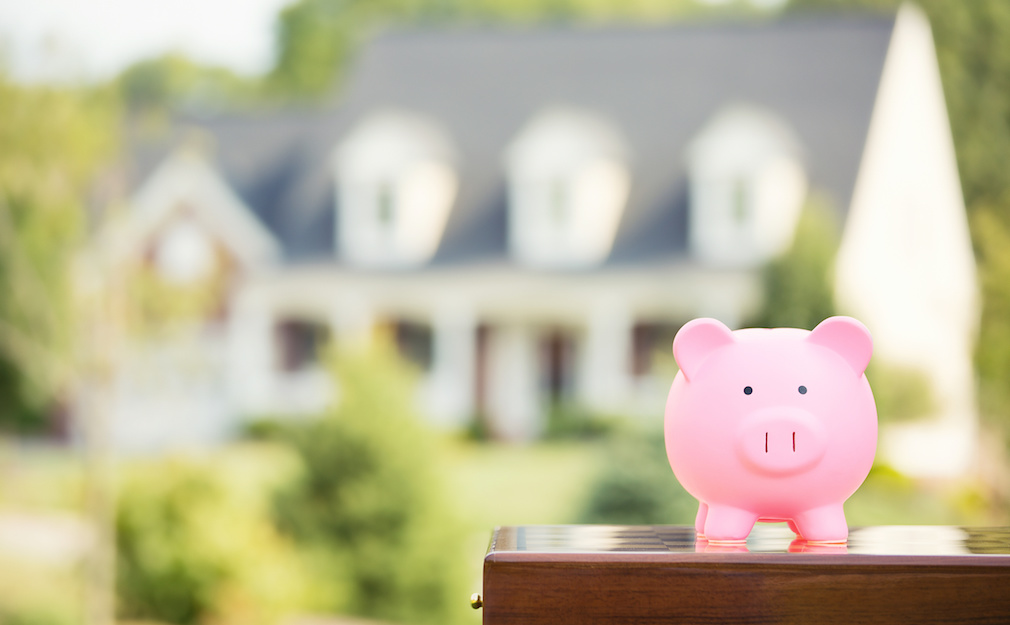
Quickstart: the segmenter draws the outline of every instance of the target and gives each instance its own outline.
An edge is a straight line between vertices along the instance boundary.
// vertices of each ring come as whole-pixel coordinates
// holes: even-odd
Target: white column
[[[425,399],[430,416],[436,424],[448,428],[464,428],[473,416],[475,399],[476,339],[476,325],[474,315],[467,306],[444,306],[437,311],[432,321],[433,341],[433,361]]]
[[[269,410],[274,384],[276,358],[273,332],[274,316],[265,292],[259,288],[248,286],[239,291],[232,301],[227,336],[227,377],[231,404],[240,416],[254,415]]]
[[[490,425],[495,435],[510,440],[531,440],[541,433],[543,426],[543,410],[541,404],[539,384],[539,364],[537,350],[536,335],[532,328],[520,326],[495,327],[489,334],[488,340],[487,385],[487,406]]]
[[[342,294],[339,300],[335,303],[330,322],[331,329],[336,343],[341,346],[354,346],[361,347],[366,346],[370,342],[375,321],[372,307],[365,297],[349,294]]]
[[[621,412],[629,408],[632,350],[632,331],[633,321],[627,308],[618,303],[598,303],[590,312],[588,320],[585,347],[582,368],[581,393],[583,400],[593,410]]]

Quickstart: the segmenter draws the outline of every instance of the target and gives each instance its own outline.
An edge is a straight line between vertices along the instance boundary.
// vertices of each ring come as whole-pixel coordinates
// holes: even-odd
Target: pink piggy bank
[[[745,540],[756,521],[787,522],[792,530],[808,541],[845,542],[849,533],[842,504],[861,485],[870,470],[876,450],[877,418],[875,403],[864,372],[872,353],[871,335],[861,323],[849,317],[831,317],[811,331],[789,328],[731,330],[715,319],[695,319],[684,326],[675,337],[672,350],[680,369],[672,385],[665,410],[665,436],[668,459],[678,480],[700,503],[695,526],[698,534],[713,542]]]

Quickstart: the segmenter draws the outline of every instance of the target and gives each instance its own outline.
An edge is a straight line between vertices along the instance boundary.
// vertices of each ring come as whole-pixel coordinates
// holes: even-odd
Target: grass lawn
[[[490,532],[496,525],[541,524],[560,524],[573,522],[587,494],[587,490],[597,471],[602,452],[600,445],[589,443],[548,443],[520,446],[453,442],[446,457],[452,499],[460,504],[460,512],[470,525]]]
[[[0,509],[7,509],[75,512],[83,509],[85,493],[84,476],[84,464],[80,455],[64,447],[32,443],[26,443],[0,438]]]
[[[864,483],[845,504],[846,515],[849,526],[888,525],[973,525],[978,526],[1006,524],[1009,520],[1006,510],[996,510],[984,497],[980,488],[969,483],[932,484],[913,480],[883,466],[875,466]]]
[[[455,443],[447,455],[453,499],[460,504],[460,512],[473,530],[483,532],[484,547],[494,525],[573,523],[578,516],[592,482],[607,455],[606,442],[567,442],[563,443],[540,443],[524,446],[466,443]],[[983,525],[1006,524],[1010,519],[1006,511],[995,511],[979,489],[968,483],[933,484],[910,479],[882,466],[874,468],[867,480],[845,505],[848,522],[853,526],[880,525]],[[643,462],[665,462],[665,457],[659,460],[642,458]]]

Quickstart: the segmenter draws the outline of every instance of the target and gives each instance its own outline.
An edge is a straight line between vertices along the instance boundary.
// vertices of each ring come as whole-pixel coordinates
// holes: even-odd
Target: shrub
[[[928,377],[919,369],[905,365],[898,365],[879,360],[875,356],[866,371],[866,375],[871,385],[880,423],[906,421],[928,416],[936,411],[936,399]]]
[[[825,202],[815,197],[804,207],[797,225],[792,245],[785,253],[769,262],[763,269],[764,305],[757,315],[747,323],[747,327],[793,327],[811,329],[824,319],[836,314],[833,291],[834,282],[830,274],[839,242],[837,220],[831,209]]]
[[[339,352],[331,358],[340,390],[340,403],[319,420],[288,425],[274,435],[292,446],[303,463],[301,474],[278,494],[275,507],[279,526],[305,548],[325,594],[331,580],[338,579],[347,583],[347,593],[340,585],[327,599],[327,609],[371,617],[412,622],[447,623],[460,617],[452,605],[465,606],[459,531],[442,498],[437,445],[414,410],[414,391],[409,372],[385,343],[368,352]]]
[[[271,492],[293,471],[293,460],[281,450],[260,448],[236,450],[201,458],[189,457],[130,464],[130,474],[122,486],[116,515],[118,613],[121,618],[180,624],[270,623],[308,603],[308,583],[291,542],[276,531],[271,518]]]
[[[592,487],[585,507],[580,516],[580,522],[612,524],[693,524],[698,504],[678,483],[670,467],[666,454],[663,434],[659,431],[648,432],[629,430],[609,440],[605,454],[606,460]]]
[[[547,413],[546,428],[542,438],[546,440],[590,440],[604,438],[620,429],[624,420],[619,417],[595,413],[570,402],[559,402],[552,406]]]

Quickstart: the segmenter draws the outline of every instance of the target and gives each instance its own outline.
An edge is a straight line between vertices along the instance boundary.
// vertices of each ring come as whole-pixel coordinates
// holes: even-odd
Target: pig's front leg
[[[713,504],[709,504],[704,526],[706,538],[711,542],[727,542],[742,541],[746,539],[756,522],[758,517],[755,513],[728,506]]]
[[[848,529],[842,504],[838,503],[809,510],[797,515],[793,519],[801,537],[809,541],[822,542],[846,542],[848,534]]]
[[[701,536],[705,536],[705,523],[708,511],[708,505],[703,502],[699,502],[699,507],[695,522],[695,527],[697,535]]]

